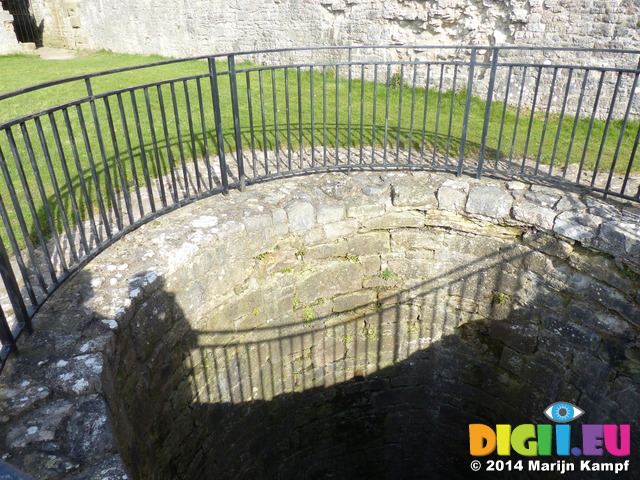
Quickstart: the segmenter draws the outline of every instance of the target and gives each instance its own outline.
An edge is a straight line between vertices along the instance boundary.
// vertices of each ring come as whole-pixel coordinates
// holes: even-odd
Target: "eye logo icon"
[[[567,402],[557,402],[550,405],[543,413],[551,420],[558,423],[567,423],[572,421],[584,414],[584,411],[572,404]]]

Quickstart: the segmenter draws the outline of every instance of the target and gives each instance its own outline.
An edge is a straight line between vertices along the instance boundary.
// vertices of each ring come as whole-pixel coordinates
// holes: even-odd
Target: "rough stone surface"
[[[40,479],[209,478],[215,474],[234,478],[338,476],[346,479],[361,475],[411,478],[468,476],[468,464],[459,465],[456,454],[443,455],[442,445],[465,445],[468,423],[543,423],[542,410],[559,398],[589,409],[593,422],[638,424],[640,270],[633,217],[617,207],[615,216],[602,217],[613,201],[499,180],[470,181],[431,174],[356,172],[283,179],[206,199],[166,215],[119,240],[62,286],[35,317],[36,333],[20,340],[22,354],[9,362],[0,379],[0,445],[4,459]],[[424,204],[394,200],[424,187]]]
[[[147,0],[134,2],[129,0],[107,5],[96,0],[68,0],[62,3],[34,0],[32,6],[38,23],[44,19],[46,43],[64,45],[74,49],[99,48],[135,53],[156,53],[177,56],[288,47],[298,45],[357,45],[388,44],[441,45],[464,44],[480,45],[509,44],[625,48],[637,48],[640,38],[637,30],[638,6],[631,0],[609,2],[588,0],[564,1],[511,0],[507,2],[471,0],[434,0],[422,1],[388,0],[377,2],[366,0],[323,0],[319,2],[303,2],[299,0],[227,0],[212,8],[210,3],[200,0],[186,4],[160,4]],[[218,26],[212,34],[211,25]]]

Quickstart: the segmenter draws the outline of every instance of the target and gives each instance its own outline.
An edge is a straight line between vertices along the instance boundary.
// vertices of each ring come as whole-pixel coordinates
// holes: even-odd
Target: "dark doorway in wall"
[[[42,47],[42,42],[44,22],[37,23],[30,4],[30,0],[0,0],[3,9],[9,11],[14,19],[14,28],[17,39],[20,43],[35,43],[37,47]]]

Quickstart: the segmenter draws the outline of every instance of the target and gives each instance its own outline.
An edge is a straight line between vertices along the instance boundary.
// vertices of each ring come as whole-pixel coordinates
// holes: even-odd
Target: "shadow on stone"
[[[336,314],[336,301],[325,315],[279,318],[227,330],[203,328],[206,319],[190,319],[156,274],[141,274],[130,285],[139,301],[127,328],[119,332],[116,352],[109,370],[114,388],[108,395],[121,454],[136,479],[263,478],[466,478],[470,475],[469,423],[502,424],[549,423],[542,411],[556,400],[576,403],[587,413],[574,423],[572,445],[582,445],[578,431],[582,423],[632,424],[632,431],[638,431],[639,405],[632,385],[637,385],[638,353],[633,326],[617,324],[627,335],[603,325],[601,312],[590,311],[587,303],[561,295],[553,285],[535,285],[536,296],[529,296],[540,256],[523,250],[516,244],[398,292],[381,288],[375,301],[356,303],[345,314]],[[598,473],[568,472],[562,478],[601,478]],[[524,470],[501,477],[537,478]],[[549,461],[578,459],[554,456],[536,458]],[[578,273],[566,271],[568,281],[579,282]],[[618,461],[608,454],[597,461]],[[576,299],[583,294],[576,283]],[[632,452],[639,447],[634,436]]]

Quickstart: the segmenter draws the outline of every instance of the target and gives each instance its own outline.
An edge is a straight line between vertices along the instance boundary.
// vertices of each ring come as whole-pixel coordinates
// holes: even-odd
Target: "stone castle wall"
[[[24,53],[32,51],[35,47],[35,44],[22,44],[17,41],[13,23],[14,21],[13,17],[10,12],[1,8],[0,5],[0,55],[9,54]]]
[[[640,47],[640,7],[632,0],[387,0],[226,0],[213,3],[207,0],[187,2],[137,1],[105,2],[101,0],[33,0],[35,15],[45,20],[45,44],[82,49],[105,49],[128,53],[152,53],[179,57],[244,50],[309,46],[329,46],[367,44],[444,45],[468,44],[588,47],[633,49]]]

